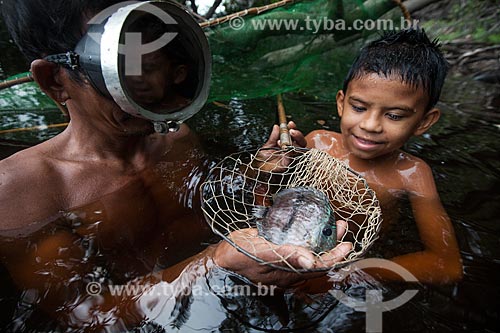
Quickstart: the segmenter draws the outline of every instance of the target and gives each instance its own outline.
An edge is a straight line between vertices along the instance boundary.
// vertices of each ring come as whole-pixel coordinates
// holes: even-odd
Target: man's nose
[[[378,116],[376,112],[366,112],[365,115],[360,123],[360,128],[368,132],[373,132],[378,133],[382,132],[382,124],[379,115]]]

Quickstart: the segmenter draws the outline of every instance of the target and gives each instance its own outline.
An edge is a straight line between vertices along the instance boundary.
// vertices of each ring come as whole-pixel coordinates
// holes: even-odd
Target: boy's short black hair
[[[427,110],[435,106],[439,98],[449,66],[447,62],[439,49],[439,44],[437,40],[430,41],[422,28],[411,28],[395,32],[387,32],[381,38],[370,43],[361,50],[351,67],[344,82],[343,91],[346,92],[350,81],[367,74],[374,73],[388,77],[399,76],[403,82],[418,88],[423,87],[429,98]]]

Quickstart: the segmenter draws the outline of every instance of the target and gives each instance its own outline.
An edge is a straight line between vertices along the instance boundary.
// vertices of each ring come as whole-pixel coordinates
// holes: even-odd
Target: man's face
[[[132,116],[124,111],[110,98],[102,96],[91,84],[88,78],[84,78],[83,83],[77,83],[71,80],[71,99],[74,103],[74,107],[76,112],[85,117],[85,121],[88,125],[93,127],[97,130],[110,133],[117,133],[128,136],[142,136],[150,134],[154,132],[152,123],[148,120]]]
[[[341,122],[341,129],[343,141],[345,148],[356,156],[362,159],[372,159],[392,153],[401,147],[412,135],[421,134],[419,130],[426,115],[426,110],[428,99],[422,87],[417,89],[407,84],[403,83],[399,77],[391,77],[387,78],[374,73],[365,75],[351,81],[345,94],[340,90],[337,95],[337,106]]]

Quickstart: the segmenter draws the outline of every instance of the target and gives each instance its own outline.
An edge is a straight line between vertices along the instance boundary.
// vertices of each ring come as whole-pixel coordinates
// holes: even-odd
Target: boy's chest
[[[396,222],[399,217],[400,207],[407,194],[404,182],[398,173],[394,172],[390,173],[386,172],[377,172],[377,170],[369,170],[371,171],[359,173],[366,179],[371,189],[375,192],[382,210],[384,225],[393,224],[391,223]]]

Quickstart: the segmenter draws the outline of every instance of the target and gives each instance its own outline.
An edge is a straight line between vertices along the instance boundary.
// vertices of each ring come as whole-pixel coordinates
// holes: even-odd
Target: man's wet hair
[[[48,55],[62,53],[73,50],[86,31],[86,22],[103,9],[122,1],[114,0],[2,0],[2,15],[7,28],[13,40],[30,62]]]
[[[49,55],[63,53],[74,50],[75,46],[85,33],[87,21],[100,11],[112,5],[122,1],[116,0],[3,0],[1,8],[4,22],[13,40],[29,62]]]
[[[349,83],[353,80],[368,74],[374,73],[388,78],[399,77],[401,81],[418,89],[422,87],[429,97],[427,111],[435,106],[439,99],[441,91],[449,66],[440,50],[437,39],[430,41],[422,28],[411,28],[395,32],[387,32],[379,39],[371,42],[361,50],[351,67],[343,84],[343,90],[346,94]]]

